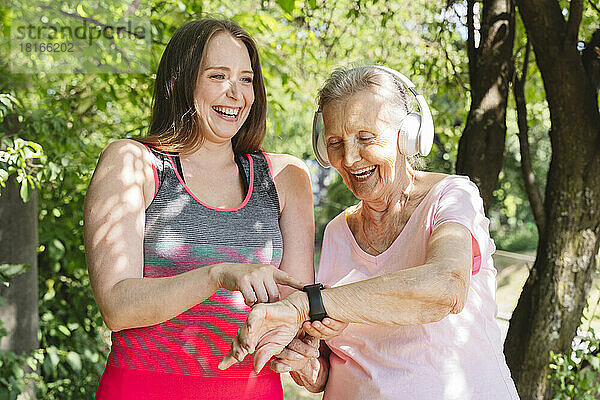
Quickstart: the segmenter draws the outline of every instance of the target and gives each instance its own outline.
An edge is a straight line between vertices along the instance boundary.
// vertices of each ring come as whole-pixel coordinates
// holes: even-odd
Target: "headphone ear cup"
[[[398,134],[398,151],[408,157],[416,155],[419,151],[419,141],[421,118],[419,114],[413,113],[409,113],[402,121]]]
[[[323,121],[322,114],[320,111],[316,111],[313,119],[312,140],[313,151],[316,158],[320,165],[326,168],[330,167],[330,163],[328,159],[327,151],[324,136]]]

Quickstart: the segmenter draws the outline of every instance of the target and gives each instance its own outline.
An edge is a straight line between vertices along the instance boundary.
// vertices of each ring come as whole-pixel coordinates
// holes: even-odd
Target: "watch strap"
[[[321,292],[324,286],[320,283],[313,284],[304,286],[302,290],[307,293],[309,304],[309,316],[311,322],[324,320],[323,319],[328,316],[324,307]]]

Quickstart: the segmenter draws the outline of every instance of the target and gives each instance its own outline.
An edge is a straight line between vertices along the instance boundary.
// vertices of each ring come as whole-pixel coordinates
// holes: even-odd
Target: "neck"
[[[361,201],[360,214],[364,224],[369,224],[377,232],[382,232],[392,226],[396,226],[401,219],[403,213],[410,198],[410,194],[414,186],[414,171],[406,168],[402,176],[398,176],[397,183],[393,185],[393,189],[380,199],[375,201]]]
[[[214,169],[217,168],[222,167],[233,162],[234,158],[234,154],[231,141],[227,141],[218,143],[205,141],[199,149],[190,154],[182,155],[181,159],[197,167]]]

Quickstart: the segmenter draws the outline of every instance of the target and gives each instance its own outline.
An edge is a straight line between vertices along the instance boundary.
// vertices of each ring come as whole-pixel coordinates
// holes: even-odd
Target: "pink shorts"
[[[249,400],[253,399],[270,400],[283,400],[283,391],[279,374],[271,374],[247,378],[224,378],[204,377],[120,368],[108,365],[101,378],[95,399],[100,400],[205,400]]]

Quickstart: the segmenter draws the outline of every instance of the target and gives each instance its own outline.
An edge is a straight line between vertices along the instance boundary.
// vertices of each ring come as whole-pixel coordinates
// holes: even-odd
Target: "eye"
[[[251,83],[253,82],[253,78],[251,77],[245,77],[241,78],[242,81],[246,83]]]
[[[220,73],[216,73],[209,75],[209,78],[214,79],[220,80],[225,79],[225,75]]]
[[[375,136],[375,135],[369,132],[360,132],[359,135],[359,141],[364,142],[370,142]]]
[[[329,138],[327,141],[327,147],[336,148],[341,146],[342,142],[342,140],[338,138],[336,138],[332,137],[334,138]]]

